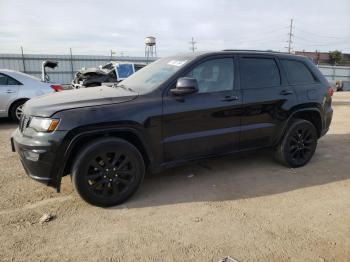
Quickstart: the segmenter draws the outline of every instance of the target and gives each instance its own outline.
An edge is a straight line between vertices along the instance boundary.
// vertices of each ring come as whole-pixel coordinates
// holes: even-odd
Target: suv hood
[[[51,117],[55,112],[77,108],[95,106],[126,102],[134,99],[139,95],[135,92],[118,87],[98,86],[100,87],[95,87],[63,91],[42,96],[31,99],[25,103],[23,110],[24,114],[28,115],[44,117]]]

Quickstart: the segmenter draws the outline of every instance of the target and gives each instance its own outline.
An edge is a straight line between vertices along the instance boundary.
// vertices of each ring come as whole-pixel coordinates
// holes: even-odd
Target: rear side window
[[[2,74],[0,74],[0,85],[7,85],[7,76],[6,76]]]
[[[243,76],[245,83],[246,88],[257,88],[270,87],[279,86],[281,82],[279,70],[277,64],[273,58],[254,58],[246,57],[242,59]]]
[[[16,80],[6,75],[2,74],[0,74],[0,85],[20,85],[20,83]]]
[[[20,83],[16,80],[10,77],[8,77],[7,84],[10,85],[20,85]]]
[[[281,62],[287,74],[288,78],[290,84],[311,83],[315,82],[316,80],[315,78],[307,66],[302,62],[294,60],[290,60],[282,59]]]

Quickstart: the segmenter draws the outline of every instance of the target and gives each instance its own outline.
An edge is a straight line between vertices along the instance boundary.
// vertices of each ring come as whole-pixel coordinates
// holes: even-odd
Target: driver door
[[[235,61],[233,57],[221,57],[207,60],[196,65],[189,73],[183,76],[195,78],[197,80],[199,92],[180,96],[174,96],[169,93],[163,97],[163,114],[162,121],[163,133],[162,140],[164,156],[164,162],[168,162],[195,158],[224,153],[237,150],[238,148],[240,125],[239,109],[241,104],[241,100],[236,86],[237,80],[235,66]]]

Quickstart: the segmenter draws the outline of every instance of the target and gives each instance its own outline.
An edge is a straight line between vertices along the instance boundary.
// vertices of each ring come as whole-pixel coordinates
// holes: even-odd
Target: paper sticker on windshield
[[[188,61],[186,60],[181,60],[183,61],[177,60],[172,60],[168,62],[168,65],[171,65],[179,67],[183,65]]]

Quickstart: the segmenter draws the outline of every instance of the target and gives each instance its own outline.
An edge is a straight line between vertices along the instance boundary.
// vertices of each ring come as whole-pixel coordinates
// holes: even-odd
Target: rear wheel
[[[14,121],[18,122],[20,119],[23,113],[23,106],[26,101],[24,100],[20,101],[18,101],[13,104],[10,109],[10,118]]]
[[[94,205],[106,207],[121,204],[135,193],[142,182],[145,172],[145,166],[142,156],[136,147],[124,140],[115,138],[106,138],[94,141],[83,149],[74,163],[72,171],[72,179],[74,188],[83,199],[87,202]]]
[[[306,120],[300,119],[295,119],[287,131],[281,143],[277,146],[275,155],[277,160],[290,167],[299,167],[303,166],[308,163],[314,154],[317,146],[317,142],[318,136],[315,126],[310,122]]]

